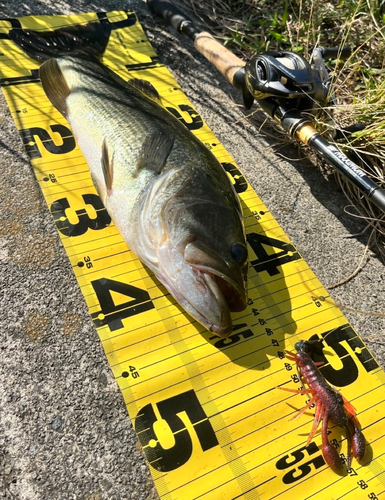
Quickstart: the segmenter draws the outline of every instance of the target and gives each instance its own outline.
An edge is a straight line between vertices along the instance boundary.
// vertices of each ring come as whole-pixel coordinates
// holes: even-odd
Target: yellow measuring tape
[[[385,497],[385,441],[384,426],[385,404],[385,374],[281,228],[247,182],[232,159],[195,110],[169,72],[160,62],[144,33],[134,12],[119,12],[66,16],[34,16],[0,21],[0,83],[79,283],[147,459],[160,496],[166,500],[213,499],[376,499]],[[86,163],[64,118],[51,106],[40,86],[37,63],[29,58],[7,38],[7,34],[12,27],[43,30],[98,20],[115,24],[103,61],[125,79],[140,78],[148,80],[156,87],[167,107],[214,152],[228,173],[242,201],[250,255],[249,306],[246,311],[234,315],[234,331],[226,340],[214,336],[188,317],[174,300],[125,245],[94,189]],[[361,464],[354,460],[347,474],[337,475],[326,465],[321,453],[321,437],[318,432],[312,442],[305,446],[314,418],[309,410],[295,420],[289,420],[305,403],[305,397],[277,390],[277,386],[300,388],[295,366],[285,358],[284,349],[293,350],[298,339],[324,338],[322,373],[355,407],[369,447]],[[346,459],[346,439],[339,428],[331,427],[329,440]]]

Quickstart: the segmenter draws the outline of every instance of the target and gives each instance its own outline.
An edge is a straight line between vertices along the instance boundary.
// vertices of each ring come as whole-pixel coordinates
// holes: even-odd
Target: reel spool
[[[316,108],[325,103],[327,96],[327,92],[316,70],[315,72],[308,61],[301,56],[293,52],[287,51],[268,51],[256,55],[247,62],[245,68],[245,80],[247,88],[250,93],[254,98],[259,100],[269,98],[297,100],[296,107],[301,110],[305,110],[312,112]]]

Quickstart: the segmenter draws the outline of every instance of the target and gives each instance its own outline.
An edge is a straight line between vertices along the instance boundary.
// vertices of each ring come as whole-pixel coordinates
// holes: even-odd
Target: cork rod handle
[[[243,61],[227,49],[220,43],[214,39],[210,33],[206,32],[201,32],[196,37],[194,41],[194,46],[210,63],[214,65],[219,72],[232,84],[234,84],[234,75],[239,69],[245,65],[245,62]]]

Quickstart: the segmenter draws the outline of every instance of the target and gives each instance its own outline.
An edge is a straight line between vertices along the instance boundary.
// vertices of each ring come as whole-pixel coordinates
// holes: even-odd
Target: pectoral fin
[[[103,173],[107,192],[107,196],[110,196],[112,192],[113,176],[113,154],[110,153],[107,143],[106,138],[104,138],[102,146],[102,156],[101,160]]]
[[[168,127],[164,127],[162,130],[157,130],[147,136],[144,141],[138,161],[137,171],[144,169],[151,170],[158,174],[159,174],[165,165],[174,143],[174,133],[172,129]]]

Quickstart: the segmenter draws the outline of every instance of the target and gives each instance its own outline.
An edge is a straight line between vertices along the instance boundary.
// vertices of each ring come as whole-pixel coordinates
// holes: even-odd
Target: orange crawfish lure
[[[343,429],[346,433],[348,450],[347,457],[347,469],[350,469],[352,456],[358,460],[362,459],[365,453],[365,439],[359,427],[360,425],[353,405],[349,402],[334,388],[329,384],[317,368],[316,364],[310,357],[311,348],[310,341],[300,341],[295,344],[296,353],[285,351],[288,359],[296,363],[299,374],[307,385],[308,389],[297,390],[280,387],[282,390],[302,394],[310,394],[311,398],[307,405],[293,418],[296,418],[301,415],[315,402],[315,416],[312,428],[306,444],[309,445],[321,421],[322,421],[322,453],[327,464],[334,469],[342,469],[343,465],[340,457],[336,449],[329,441],[327,435],[327,427],[329,421]]]

